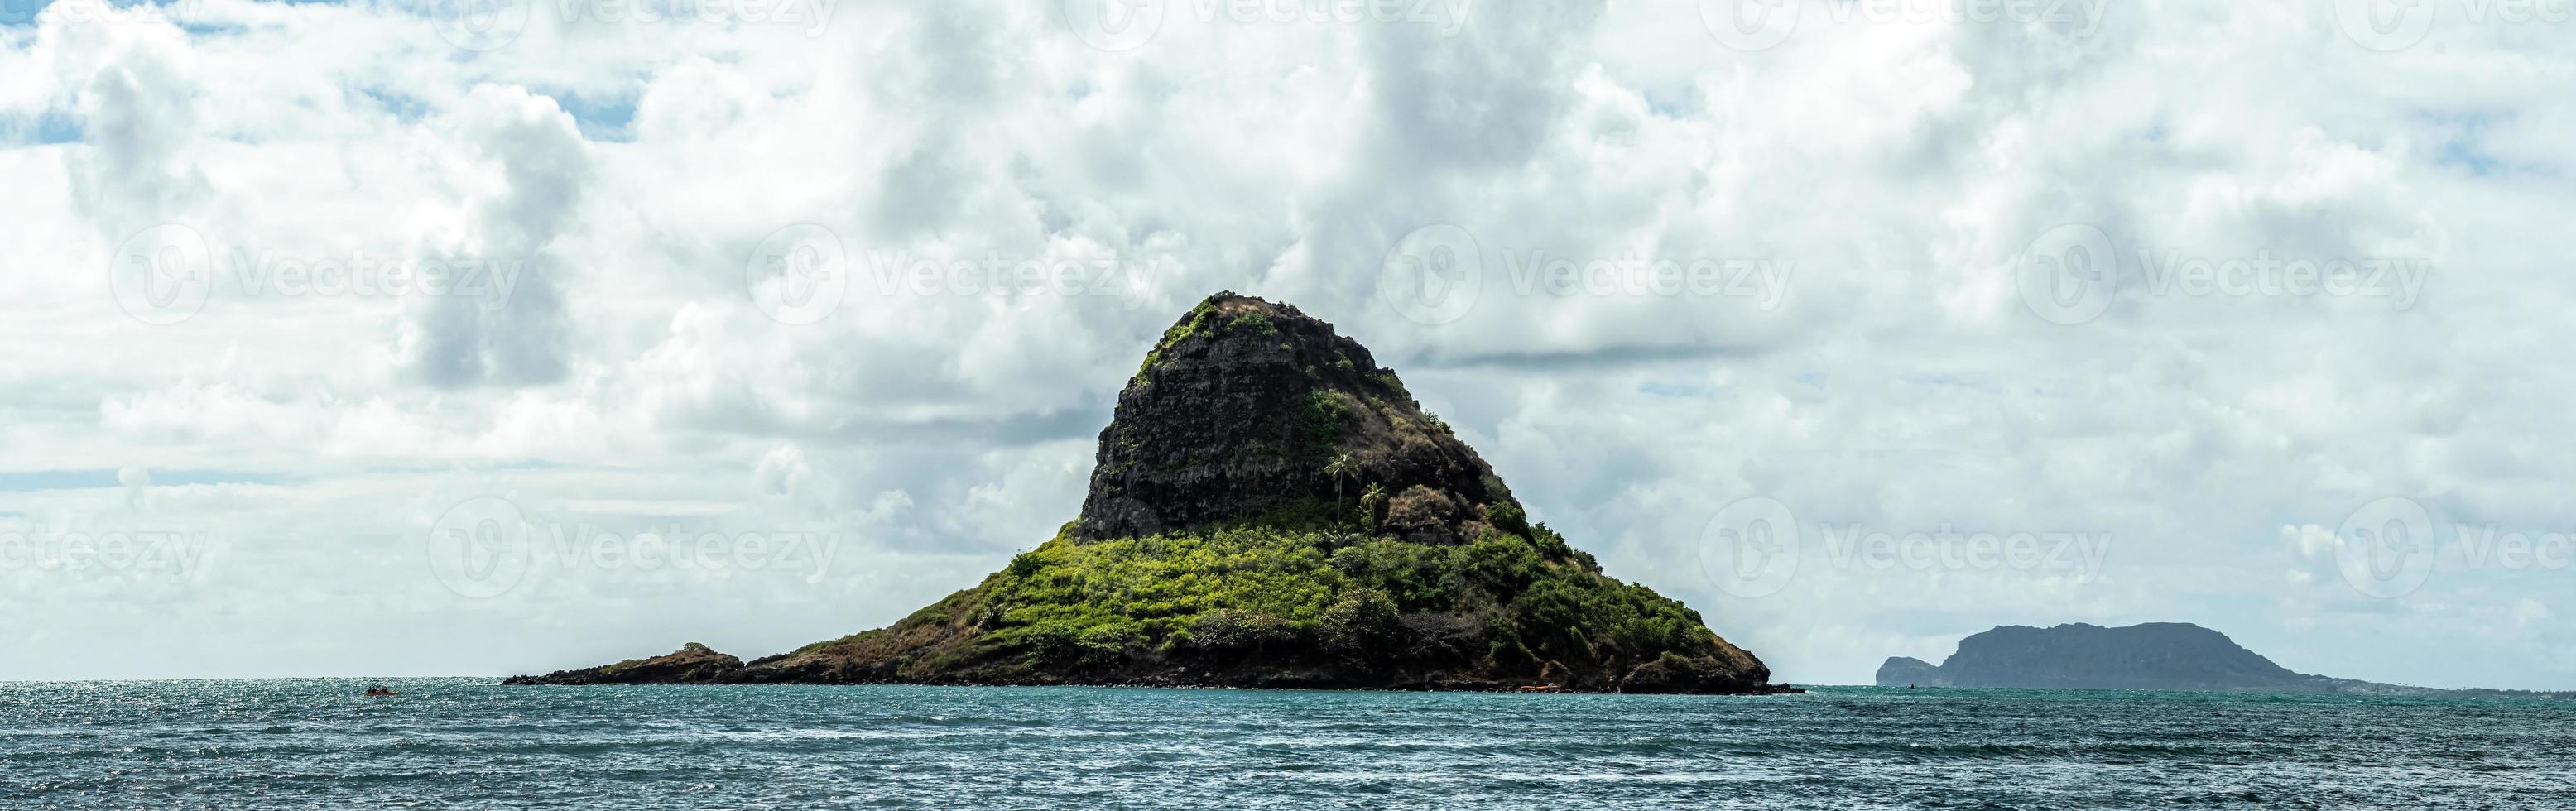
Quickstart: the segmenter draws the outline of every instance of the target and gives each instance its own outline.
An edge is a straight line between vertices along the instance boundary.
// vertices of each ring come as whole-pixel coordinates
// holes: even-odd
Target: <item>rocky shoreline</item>
[[[1667,694],[1671,691],[1585,689],[1552,684],[1478,679],[1389,680],[1378,678],[1354,678],[1334,675],[1271,672],[1248,678],[1227,679],[1170,674],[1143,674],[1130,677],[1082,678],[1043,673],[1004,677],[856,678],[824,680],[761,678],[761,674],[728,655],[715,655],[735,664],[718,670],[654,664],[619,672],[602,672],[615,665],[508,677],[501,683],[513,686],[582,686],[628,684],[703,684],[714,685],[819,684],[862,686],[987,687],[1070,687],[1204,689],[1349,690],[1396,692],[1569,693],[1578,694]],[[1807,691],[1789,684],[1763,684],[1731,695],[1801,694]],[[644,661],[657,663],[687,653],[682,651]]]

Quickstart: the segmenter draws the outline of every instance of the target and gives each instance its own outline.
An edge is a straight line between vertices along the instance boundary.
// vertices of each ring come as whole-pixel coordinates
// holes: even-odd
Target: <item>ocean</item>
[[[620,808],[699,809],[820,808],[1746,808],[2576,808],[2576,702],[2541,699],[2384,698],[2259,694],[1820,688],[1806,695],[1739,697],[1374,693],[1214,690],[747,686],[501,687],[486,679],[396,680],[397,698],[362,698],[366,680],[0,683],[0,808]]]

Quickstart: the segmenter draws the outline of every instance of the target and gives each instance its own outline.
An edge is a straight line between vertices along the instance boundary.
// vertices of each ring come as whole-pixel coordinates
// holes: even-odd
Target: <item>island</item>
[[[2450,690],[2387,684],[2293,672],[2236,643],[2220,632],[2188,623],[2148,623],[2115,628],[2079,623],[2051,627],[2001,626],[1963,638],[1954,654],[1939,666],[1911,657],[1891,657],[1878,669],[1874,681],[1879,687],[2068,689],[2323,693],[2389,695],[2472,695],[2565,697],[2571,694],[2481,689]]]
[[[1098,447],[1082,512],[1044,543],[971,586],[881,628],[745,662],[696,643],[662,656],[507,680],[508,684],[776,683],[970,685],[1089,685],[1720,694],[1787,693],[1758,657],[1713,633],[1700,613],[1643,586],[1614,579],[1589,555],[1528,513],[1493,469],[1356,341],[1297,308],[1228,292],[1204,299],[1164,332],[1124,387]]]

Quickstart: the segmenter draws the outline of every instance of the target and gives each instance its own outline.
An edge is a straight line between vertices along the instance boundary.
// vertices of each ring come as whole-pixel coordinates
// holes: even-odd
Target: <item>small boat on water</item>
[[[381,685],[370,688],[363,694],[368,697],[388,697],[400,695],[397,691],[391,689]]]

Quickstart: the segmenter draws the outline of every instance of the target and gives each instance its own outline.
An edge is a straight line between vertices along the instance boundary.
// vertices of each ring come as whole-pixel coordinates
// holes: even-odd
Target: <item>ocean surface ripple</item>
[[[2060,809],[2083,808],[2576,808],[2576,702],[2539,699],[2391,698],[2242,694],[1821,688],[1808,695],[1745,697],[1447,694],[1145,689],[726,686],[503,688],[481,679],[396,680],[397,698],[362,698],[369,681],[291,680],[0,684],[0,808],[556,808],[747,809],[782,808],[1787,808]]]

